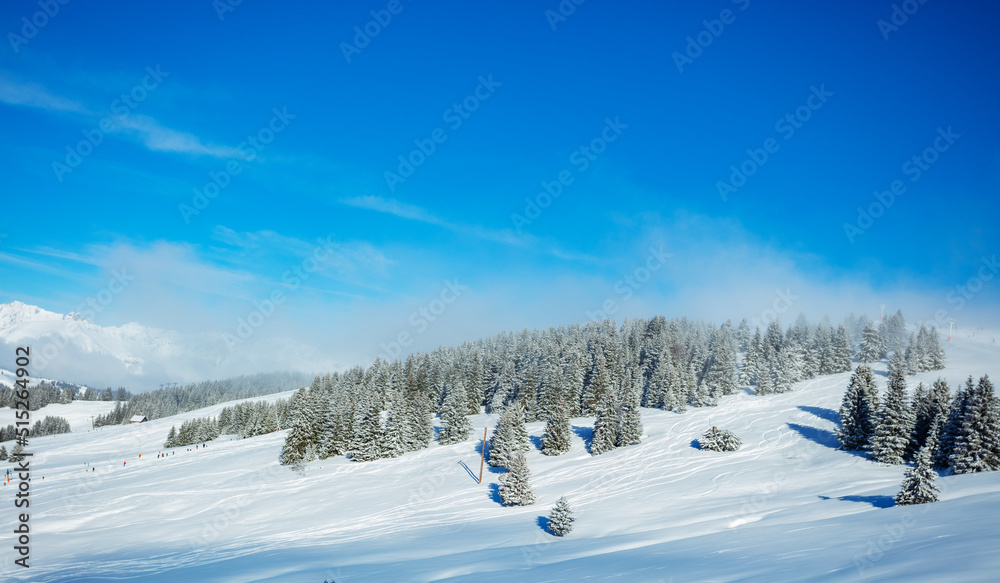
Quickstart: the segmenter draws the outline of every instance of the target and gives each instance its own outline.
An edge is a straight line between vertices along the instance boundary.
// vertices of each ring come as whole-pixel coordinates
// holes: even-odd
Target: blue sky
[[[63,313],[82,308],[124,270],[129,284],[91,314],[99,325],[139,323],[191,333],[231,331],[276,292],[285,298],[254,332],[261,337],[292,336],[353,361],[369,360],[406,332],[414,350],[512,329],[584,322],[607,306],[617,319],[661,313],[714,319],[758,317],[777,303],[786,322],[802,311],[814,317],[901,307],[912,321],[943,315],[970,324],[996,312],[996,177],[1000,168],[1000,118],[997,111],[1000,9],[991,3],[932,0],[900,4],[856,1],[783,5],[746,0],[684,3],[678,7],[649,2],[366,2],[290,5],[196,2],[60,4],[50,17],[37,2],[6,2],[0,10],[0,183],[6,220],[0,245],[0,302],[19,300]],[[543,192],[562,178],[561,194],[550,201]],[[874,204],[877,218],[858,217]]]

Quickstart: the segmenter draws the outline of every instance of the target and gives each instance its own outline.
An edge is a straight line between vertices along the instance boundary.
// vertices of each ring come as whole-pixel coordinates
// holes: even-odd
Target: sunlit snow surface
[[[156,458],[170,426],[191,418],[218,414],[221,405],[147,423],[89,431],[80,424],[109,404],[83,403],[50,407],[72,421],[74,433],[31,440],[31,569],[13,565],[12,534],[2,537],[0,580],[37,581],[252,582],[489,581],[996,581],[1000,570],[1000,472],[940,478],[941,502],[913,507],[892,507],[905,467],[879,466],[858,455],[836,450],[835,418],[849,375],[845,373],[797,383],[792,393],[762,397],[741,393],[724,399],[717,408],[690,409],[684,415],[643,409],[643,444],[592,457],[584,449],[593,419],[574,419],[574,448],[566,455],[548,458],[535,449],[527,454],[539,503],[528,507],[502,508],[494,492],[499,474],[487,468],[482,486],[476,483],[482,427],[495,421],[486,415],[473,417],[479,432],[464,443],[406,454],[401,458],[361,464],[340,459],[312,462],[302,475],[276,463],[285,432],[239,441],[225,437],[193,452],[179,447],[166,458]],[[996,365],[1000,351],[988,331],[958,336],[947,345],[948,369],[907,378],[910,388],[943,375],[953,388],[971,374],[1000,380]],[[702,452],[691,443],[712,424],[737,432],[745,445],[736,453]],[[543,531],[543,518],[560,496],[566,496],[577,519],[573,533],[559,539]],[[16,518],[11,484],[4,487],[0,529],[11,534]],[[878,383],[885,390],[885,365],[877,365]],[[543,423],[529,424],[532,437],[541,436]],[[51,414],[48,408],[33,413],[33,420]],[[0,421],[10,423],[14,414],[5,409]]]

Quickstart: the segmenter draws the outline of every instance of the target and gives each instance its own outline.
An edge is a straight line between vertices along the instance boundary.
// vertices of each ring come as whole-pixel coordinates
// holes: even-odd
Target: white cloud
[[[85,114],[89,113],[85,106],[75,101],[51,94],[43,87],[37,84],[16,82],[0,74],[0,102],[10,105],[31,107],[53,112],[68,112]]]

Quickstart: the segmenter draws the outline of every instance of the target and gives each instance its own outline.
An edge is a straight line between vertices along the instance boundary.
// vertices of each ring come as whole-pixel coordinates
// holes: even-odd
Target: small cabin
[[[140,423],[148,421],[147,417],[142,415],[136,415],[132,417],[131,416],[130,423]]]

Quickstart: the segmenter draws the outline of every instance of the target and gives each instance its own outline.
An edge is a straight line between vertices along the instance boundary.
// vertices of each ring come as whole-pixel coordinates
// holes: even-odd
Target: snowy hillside
[[[584,448],[594,419],[576,418],[571,452],[548,458],[535,449],[527,454],[538,503],[523,508],[502,507],[496,499],[497,472],[487,467],[482,486],[477,483],[481,429],[496,422],[494,416],[472,416],[479,434],[457,445],[431,447],[396,458],[358,464],[341,458],[312,462],[302,474],[277,464],[286,431],[236,442],[225,436],[196,451],[178,447],[166,458],[157,458],[168,429],[186,419],[218,414],[223,404],[144,424],[33,439],[31,571],[13,565],[8,551],[0,571],[3,580],[50,582],[111,580],[247,582],[554,581],[996,581],[1000,558],[994,546],[1000,538],[1000,472],[939,478],[941,501],[921,506],[893,507],[905,467],[877,465],[854,453],[836,450],[835,416],[850,375],[844,373],[797,383],[793,392],[759,397],[744,392],[723,398],[718,407],[692,408],[685,415],[643,408],[643,443],[591,457]],[[953,388],[968,375],[1000,378],[999,349],[985,332],[974,338],[959,334],[947,347],[947,369],[906,378],[910,388],[944,375]],[[713,424],[736,432],[744,444],[738,452],[701,452],[691,443]],[[560,496],[566,496],[577,518],[574,531],[561,540],[543,531],[543,519]],[[0,516],[0,528],[9,533],[14,524],[13,508]],[[875,366],[880,389],[885,390],[885,363]],[[528,424],[536,446],[543,424]]]
[[[38,377],[55,378],[102,387],[126,385],[131,389],[144,389],[171,382],[193,382],[247,373],[289,369],[304,371],[339,369],[340,364],[325,357],[312,348],[290,339],[249,342],[230,349],[221,333],[192,336],[143,326],[134,322],[118,326],[98,326],[79,314],[62,315],[16,301],[8,304],[0,304],[0,342],[6,343],[11,354],[15,346],[31,345],[33,352],[31,373]]]

